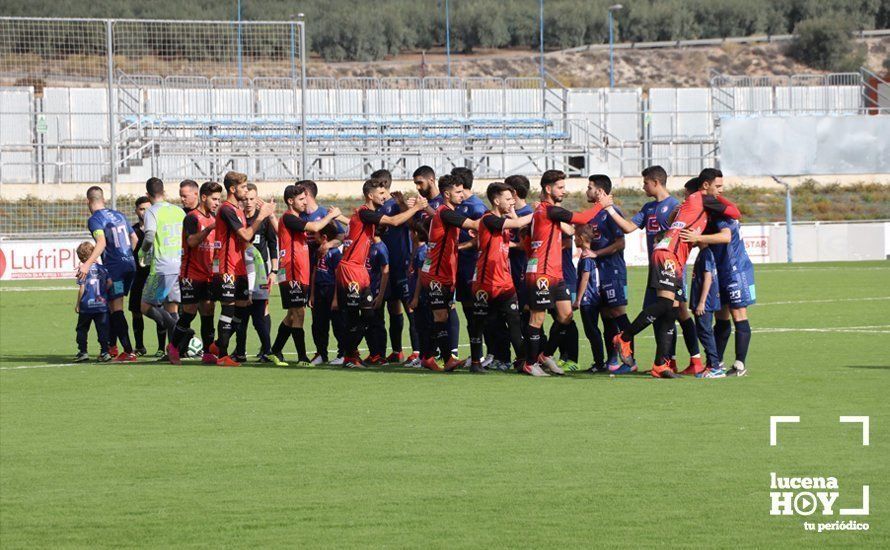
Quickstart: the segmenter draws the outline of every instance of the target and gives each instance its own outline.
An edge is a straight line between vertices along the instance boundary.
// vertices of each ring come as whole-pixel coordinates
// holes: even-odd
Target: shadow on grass
[[[890,365],[845,365],[844,368],[857,369],[865,369],[886,370],[890,370]]]

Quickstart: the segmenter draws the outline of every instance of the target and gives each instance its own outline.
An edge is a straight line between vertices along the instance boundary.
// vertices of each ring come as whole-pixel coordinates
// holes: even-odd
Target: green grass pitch
[[[330,546],[455,547],[580,546],[800,547],[820,544],[890,546],[890,482],[887,420],[890,416],[890,262],[757,266],[758,305],[749,311],[753,328],[748,379],[660,381],[639,375],[612,378],[587,374],[547,379],[497,374],[477,376],[389,368],[370,370],[203,367],[193,363],[178,367],[143,361],[136,366],[73,364],[75,286],[69,282],[5,282],[0,289],[0,544],[3,548],[61,546]],[[861,484],[870,485],[869,517],[770,517],[770,472],[783,476],[835,476],[840,486],[839,507],[859,507]],[[868,532],[815,533],[804,530],[803,521],[824,522],[842,519],[870,523]],[[769,416],[800,415],[801,423],[781,426],[776,448],[769,445]],[[862,447],[860,426],[839,423],[840,415],[869,415],[871,445]],[[630,270],[631,317],[639,310],[644,272]],[[654,342],[648,331],[638,344],[641,365],[650,363]],[[590,363],[589,348],[582,339],[582,366]],[[153,323],[148,323],[146,342],[154,344]],[[282,317],[273,295],[273,322]],[[91,332],[90,353],[98,351]]]

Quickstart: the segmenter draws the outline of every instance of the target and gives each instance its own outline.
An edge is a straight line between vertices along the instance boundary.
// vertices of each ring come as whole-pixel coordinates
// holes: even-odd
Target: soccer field
[[[890,262],[756,266],[758,305],[749,310],[753,332],[747,378],[708,380],[655,380],[647,375],[609,376],[583,374],[547,379],[492,373],[482,376],[403,369],[277,368],[255,365],[229,370],[188,362],[178,368],[144,359],[137,365],[73,364],[76,287],[73,282],[7,282],[0,286],[0,540],[3,548],[58,546],[384,546],[445,547],[588,546],[799,547],[820,544],[890,546],[890,483],[887,420],[890,416]],[[836,477],[840,493],[832,516],[770,516],[770,473],[780,476]],[[870,524],[868,532],[818,532],[804,530],[804,522],[852,521]],[[631,318],[639,311],[645,272],[630,270]],[[861,507],[861,485],[870,485],[870,515],[838,517],[838,509]],[[780,425],[777,446],[770,446],[770,415],[800,415],[800,423]],[[870,446],[863,446],[861,425],[839,423],[841,415],[870,416]],[[640,365],[650,365],[655,343],[649,330],[638,341]],[[581,365],[590,365],[590,347],[582,340]],[[273,324],[281,318],[277,295],[272,297]],[[150,321],[145,339],[153,352],[154,330]],[[95,333],[90,333],[90,353],[96,355]],[[680,339],[679,363],[687,361]]]

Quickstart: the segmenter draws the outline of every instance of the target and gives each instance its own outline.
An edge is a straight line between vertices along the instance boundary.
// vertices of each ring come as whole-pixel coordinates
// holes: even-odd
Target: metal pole
[[[446,46],[447,68],[447,75],[450,79],[451,75],[451,63],[450,40],[450,19],[449,4],[449,0],[445,0],[446,31]]]
[[[106,20],[107,64],[107,98],[109,154],[110,184],[110,192],[112,209],[116,209],[117,188],[116,151],[114,117],[113,92],[114,88],[113,83],[114,79],[113,66],[113,44],[112,21]]]
[[[291,69],[292,81],[296,81],[296,63],[295,59],[296,51],[296,42],[295,35],[296,31],[295,27],[295,23],[291,20],[290,31],[290,37]]]
[[[544,52],[544,0],[540,0],[539,5],[539,30],[540,38],[539,36],[540,62],[540,74],[542,81],[545,77]]]
[[[786,220],[787,263],[793,263],[793,225],[791,188],[790,184],[782,180],[777,177],[773,176],[772,179],[777,182],[785,186],[786,194],[785,200]]]
[[[238,20],[237,33],[237,51],[238,73],[238,82],[239,87],[243,86],[242,80],[243,76],[242,44],[241,4],[241,0],[237,0],[237,16]]]
[[[297,22],[300,32],[300,55],[301,77],[301,110],[300,114],[301,126],[301,179],[307,179],[308,172],[307,167],[306,130],[306,93],[307,89],[306,76],[306,65],[307,57],[305,37],[305,30],[304,13],[297,16],[301,19]]]
[[[614,41],[613,32],[613,13],[610,8],[609,12],[609,74],[610,88],[614,88],[614,50],[613,39]]]

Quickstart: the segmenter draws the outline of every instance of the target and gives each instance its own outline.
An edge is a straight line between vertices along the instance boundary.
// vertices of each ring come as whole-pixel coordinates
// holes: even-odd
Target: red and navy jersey
[[[707,227],[709,215],[721,215],[732,218],[739,218],[738,209],[728,201],[719,199],[709,195],[704,195],[699,191],[689,195],[679,208],[673,222],[663,237],[655,246],[654,250],[665,250],[674,254],[680,266],[684,266],[690,253],[691,243],[681,241],[680,232],[684,230],[700,233]]]
[[[295,213],[288,211],[283,214],[279,221],[278,228],[279,268],[279,282],[290,281],[298,282],[304,287],[309,285],[311,270],[307,237],[305,230],[307,222]]]
[[[528,260],[526,270],[526,282],[533,284],[541,277],[547,277],[551,282],[563,280],[562,259],[562,232],[560,226],[560,222],[571,223],[572,219],[572,212],[548,202],[541,202],[535,209],[533,214],[530,231]]]
[[[515,288],[511,274],[509,256],[511,234],[509,230],[504,230],[505,219],[495,215],[491,212],[486,212],[480,220],[478,231],[478,242],[479,254],[476,264],[472,287],[474,294],[481,290],[493,298],[505,294],[515,293]]]
[[[340,263],[337,269],[337,282],[342,287],[348,287],[350,283],[354,282],[358,283],[360,288],[368,288],[370,284],[370,276],[366,268],[366,264],[376,228],[383,217],[383,213],[370,209],[367,205],[363,205],[354,211],[353,215],[351,216],[346,238],[343,244],[344,250]]]
[[[213,215],[205,214],[199,209],[192,209],[183,220],[183,231],[182,244],[183,248],[180,271],[180,277],[194,281],[204,282],[212,280],[212,270],[215,250],[216,248],[215,229],[210,231],[204,240],[195,247],[190,247],[187,241],[189,236],[202,232],[215,221]]]
[[[247,276],[244,254],[246,244],[237,234],[238,230],[246,227],[246,218],[242,209],[226,200],[219,208],[216,215],[215,236],[216,245],[214,257],[214,273],[229,274],[239,276]]]
[[[467,218],[458,213],[449,204],[443,204],[436,211],[431,223],[428,241],[428,250],[427,257],[421,270],[421,283],[425,285],[434,280],[445,285],[454,286],[456,281],[457,272],[458,238],[461,227]]]

